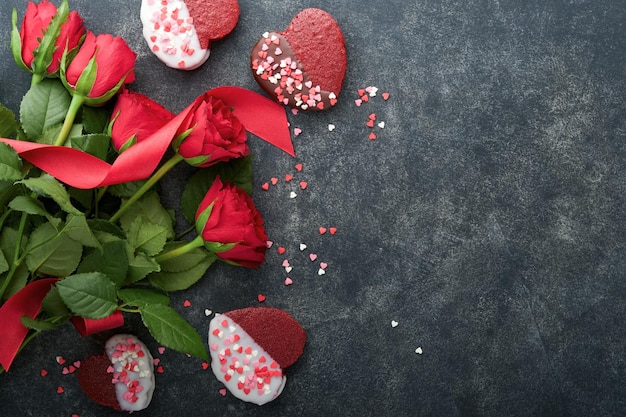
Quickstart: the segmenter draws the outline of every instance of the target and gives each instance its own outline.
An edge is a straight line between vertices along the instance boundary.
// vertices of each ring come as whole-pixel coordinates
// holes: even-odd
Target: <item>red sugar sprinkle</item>
[[[337,228],[335,227],[330,227],[330,229],[329,230],[331,235],[333,235],[337,232]]]
[[[209,364],[208,362],[204,361],[203,361],[201,366],[202,366],[203,369],[206,370],[208,369],[210,365]]]
[[[382,93],[382,97],[386,102],[389,99],[390,95],[391,94],[387,92],[383,92],[385,93]]]
[[[43,378],[44,377],[48,374],[48,371],[45,369],[41,369],[40,374]]]
[[[301,172],[303,168],[303,164],[300,163],[295,165],[295,169],[299,172]]]
[[[61,394],[62,393],[64,392],[64,388],[62,386],[58,386],[57,389],[57,393]]]
[[[161,374],[164,373],[164,369],[162,365],[160,365],[156,368],[156,372]]]
[[[191,302],[188,300],[184,300],[183,306],[185,307],[189,307],[191,306]]]
[[[282,255],[283,254],[287,251],[286,250],[284,247],[279,246],[277,249],[277,252]]]
[[[377,137],[377,135],[373,132],[370,133],[368,138],[371,140],[375,140]]]
[[[262,184],[261,188],[266,191],[269,190],[269,183],[267,182],[263,184]]]
[[[324,234],[327,232],[327,228],[323,227],[320,227],[319,229],[319,233],[323,235]]]
[[[292,180],[293,178],[294,177],[290,174],[286,174],[285,177],[285,181],[288,182]]]
[[[61,365],[65,364],[66,360],[62,356],[58,356],[57,355],[56,360],[59,365]]]
[[[302,181],[299,183],[302,190],[306,189],[308,185],[309,184],[305,181]]]
[[[272,177],[271,180],[272,185],[276,185],[278,182],[278,178],[274,177]]]
[[[223,388],[218,391],[221,396],[225,397],[227,394],[227,390],[224,388]]]
[[[259,303],[260,301],[260,303],[265,301],[266,299],[266,297],[264,295],[260,294],[258,294],[257,299]]]

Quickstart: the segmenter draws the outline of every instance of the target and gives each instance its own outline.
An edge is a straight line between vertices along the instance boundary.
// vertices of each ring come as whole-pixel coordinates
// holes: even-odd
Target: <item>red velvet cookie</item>
[[[210,42],[223,38],[233,31],[238,22],[240,10],[238,0],[214,0],[210,2],[203,0],[142,0],[140,17],[143,25],[143,35],[151,50],[157,57],[169,67],[187,70],[195,69],[204,63],[210,55]]]
[[[151,400],[155,385],[152,356],[144,344],[133,336],[123,334],[114,336],[107,341],[105,347],[106,354],[94,355],[88,357],[82,361],[77,373],[79,383],[84,392],[96,403],[120,411],[138,411],[146,408]]]
[[[306,339],[306,332],[293,317],[284,311],[268,307],[251,307],[228,312],[214,317],[209,326],[209,346],[212,359],[211,366],[214,373],[233,395],[242,400],[260,405],[264,404],[276,398],[283,390],[286,380],[283,370],[294,363],[302,355]]]
[[[324,110],[336,105],[343,82],[347,65],[347,58],[344,37],[337,23],[330,14],[320,9],[310,8],[298,13],[284,32],[266,32],[254,46],[251,52],[251,67],[254,78],[267,93],[281,103],[302,110]]]

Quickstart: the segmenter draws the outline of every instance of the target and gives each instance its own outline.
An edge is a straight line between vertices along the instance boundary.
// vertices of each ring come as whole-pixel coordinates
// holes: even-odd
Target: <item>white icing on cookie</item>
[[[115,385],[116,396],[121,409],[127,411],[138,411],[146,408],[150,403],[155,387],[155,381],[153,369],[153,358],[145,345],[134,336],[125,334],[112,336],[105,344],[105,352],[111,361],[112,365],[107,371],[112,374],[112,381]]]
[[[286,382],[286,378],[277,362],[238,325],[226,315],[216,315],[210,322],[208,339],[211,357],[211,367],[218,380],[222,382],[234,396],[244,401],[262,405],[276,398],[282,391]]]
[[[169,67],[177,69],[190,70],[198,68],[207,60],[210,54],[210,49],[202,49],[200,42],[187,6],[183,0],[142,0],[140,15],[143,27],[143,35],[151,51],[164,63]]]

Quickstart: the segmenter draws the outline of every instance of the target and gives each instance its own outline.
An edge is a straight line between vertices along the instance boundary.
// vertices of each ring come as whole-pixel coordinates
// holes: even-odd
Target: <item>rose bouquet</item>
[[[252,199],[252,162],[247,142],[248,131],[293,155],[285,110],[270,100],[240,87],[220,87],[204,93],[176,116],[150,98],[127,88],[136,78],[135,54],[121,37],[87,31],[79,14],[70,10],[66,0],[57,7],[45,0],[37,4],[29,3],[19,30],[14,9],[11,47],[17,65],[32,74],[31,86],[21,102],[19,121],[10,109],[0,105],[0,320],[4,323],[0,331],[0,372],[8,370],[16,354],[35,335],[71,321],[83,336],[122,325],[124,314],[139,313],[144,324],[161,345],[208,360],[205,344],[194,328],[169,305],[169,292],[191,288],[216,260],[254,269],[264,262],[267,241],[262,218]],[[161,205],[158,182],[179,162],[198,167],[184,188],[180,210],[193,227],[176,236],[172,210]]]

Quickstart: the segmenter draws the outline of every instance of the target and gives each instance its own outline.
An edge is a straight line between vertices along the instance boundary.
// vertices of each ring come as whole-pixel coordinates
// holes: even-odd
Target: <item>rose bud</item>
[[[247,134],[245,128],[222,101],[206,94],[197,98],[193,104],[191,110],[182,123],[172,144],[174,148],[191,166],[206,167],[232,159],[247,156],[250,150],[247,144]]]
[[[127,89],[122,89],[116,100],[113,110],[109,127],[112,140],[114,146],[117,151],[121,152],[134,144],[142,141],[147,138],[167,123],[173,119],[174,115],[162,106],[145,95],[137,93]]]
[[[133,82],[135,78],[134,69],[136,54],[132,51],[123,38],[113,36],[109,34],[102,34],[95,36],[92,32],[88,31],[84,42],[71,62],[68,66],[65,53],[61,65],[61,78],[64,84],[73,95],[77,95],[85,98],[85,104],[92,105],[101,105],[115,95],[122,86]]]
[[[67,0],[64,0],[57,11],[56,5],[44,0],[37,5],[28,1],[26,12],[19,33],[16,26],[16,13],[14,10],[12,40],[13,56],[20,67],[41,77],[50,76],[58,72],[64,50],[72,51],[78,47],[84,34],[83,20],[76,11],[68,12]],[[58,21],[52,21],[56,15]]]
[[[206,248],[221,259],[232,264],[252,268],[260,266],[264,262],[267,245],[267,236],[264,229],[262,217],[256,208],[252,199],[245,191],[228,182],[223,183],[218,175],[200,204],[196,216],[196,230],[203,240]]]

